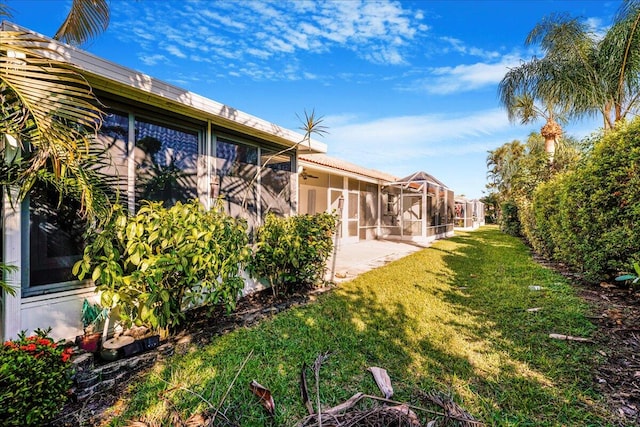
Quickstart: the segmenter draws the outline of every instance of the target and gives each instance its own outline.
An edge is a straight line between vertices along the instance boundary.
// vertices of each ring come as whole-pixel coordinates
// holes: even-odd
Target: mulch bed
[[[590,321],[598,328],[593,338],[603,350],[598,351],[601,361],[593,371],[594,388],[604,396],[609,410],[613,418],[618,418],[620,426],[640,425],[640,289],[628,289],[615,282],[595,284],[585,282],[580,275],[570,270],[562,263],[552,263],[536,258],[539,263],[556,271],[571,280],[580,295],[591,307]]]
[[[620,426],[640,425],[640,292],[620,287],[612,283],[588,284],[579,275],[558,263],[552,263],[536,258],[539,263],[553,269],[571,280],[575,285],[580,295],[591,307],[590,319],[598,328],[593,339],[604,349],[600,351],[601,362],[597,365],[593,373],[593,387],[603,395],[612,418],[617,418]],[[236,311],[228,316],[221,308],[216,308],[213,313],[202,310],[191,311],[183,327],[170,339],[178,352],[194,344],[199,346],[208,344],[215,336],[229,332],[239,327],[252,325],[262,319],[293,306],[307,303],[315,298],[315,294],[331,289],[327,288],[311,293],[294,295],[286,299],[274,297],[270,290],[260,291],[240,299]],[[114,407],[130,382],[137,380],[135,376],[110,392],[102,394],[81,403],[69,403],[65,409],[65,416],[55,422],[52,426],[86,426],[99,425],[107,409]]]

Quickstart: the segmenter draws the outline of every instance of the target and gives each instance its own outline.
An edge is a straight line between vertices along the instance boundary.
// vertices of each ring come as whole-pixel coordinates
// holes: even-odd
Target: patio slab
[[[335,261],[331,257],[328,263],[328,280],[331,280],[331,275],[333,270],[333,282],[340,282],[349,280],[363,273],[382,266],[388,263],[430,246],[429,242],[418,242],[383,240],[368,240],[355,243],[342,244],[338,245]]]

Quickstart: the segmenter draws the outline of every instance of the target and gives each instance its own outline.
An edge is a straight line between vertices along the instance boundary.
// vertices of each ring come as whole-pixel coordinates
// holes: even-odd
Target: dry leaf
[[[270,390],[266,388],[254,380],[252,380],[249,386],[251,391],[260,398],[260,403],[263,405],[270,415],[274,415],[275,411],[275,404],[272,396]]]
[[[393,389],[390,378],[386,370],[382,368],[376,367],[369,367],[368,369],[372,374],[378,387],[387,400],[393,396]]]
[[[303,403],[307,410],[309,415],[313,415],[314,411],[313,406],[309,398],[306,377],[306,370],[307,368],[306,363],[303,363],[300,380],[301,396]]]
[[[203,415],[199,413],[198,413],[191,415],[184,423],[186,427],[204,427],[208,425],[209,424],[209,420],[205,419]]]
[[[529,312],[537,312],[542,310],[542,307],[536,307],[534,308],[530,308],[525,311]]]
[[[334,415],[344,412],[349,409],[350,409],[354,406],[363,398],[364,394],[359,392],[346,401],[340,404],[326,410],[322,413]]]

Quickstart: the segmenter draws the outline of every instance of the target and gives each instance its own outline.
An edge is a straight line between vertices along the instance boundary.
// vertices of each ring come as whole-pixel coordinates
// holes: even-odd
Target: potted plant
[[[84,335],[79,337],[77,344],[81,348],[89,352],[97,352],[102,335],[102,333],[96,331],[97,324],[105,320],[108,315],[108,311],[106,308],[102,308],[99,304],[91,304],[86,298],[83,303],[81,319],[83,324]]]

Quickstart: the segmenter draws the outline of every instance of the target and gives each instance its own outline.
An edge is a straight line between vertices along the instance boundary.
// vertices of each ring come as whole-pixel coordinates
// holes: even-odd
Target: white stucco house
[[[284,216],[337,210],[341,208],[341,239],[345,242],[381,238],[392,238],[409,240],[442,238],[453,234],[453,191],[428,174],[421,173],[402,179],[326,156],[327,145],[315,140],[303,142],[303,135],[220,103],[103,59],[84,51],[41,36],[52,48],[47,54],[69,64],[85,77],[108,113],[94,143],[109,153],[112,160],[108,172],[117,179],[121,202],[133,213],[142,199],[161,200],[168,204],[197,198],[208,208],[220,195],[229,214],[246,218],[251,228],[259,225],[268,211]],[[2,262],[20,267],[5,279],[19,290],[15,296],[3,295],[0,306],[0,339],[12,338],[22,330],[51,327],[55,338],[71,338],[81,332],[80,311],[84,298],[95,298],[94,285],[89,281],[79,281],[71,273],[71,267],[80,258],[84,245],[82,223],[72,202],[57,205],[57,195],[48,188],[36,187],[22,203],[13,203],[3,191],[2,212]],[[2,30],[31,31],[3,21]],[[158,185],[159,177],[172,176],[172,185]]]

